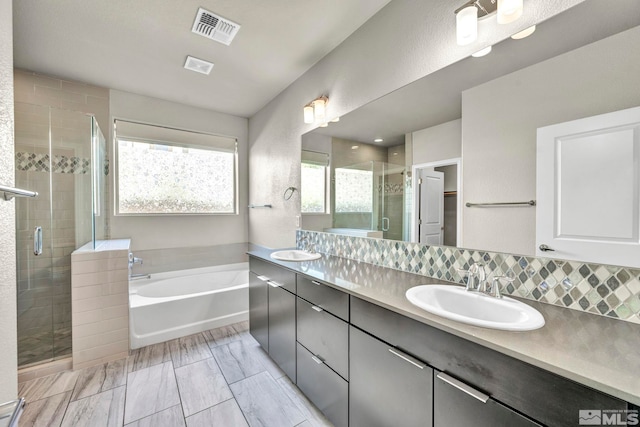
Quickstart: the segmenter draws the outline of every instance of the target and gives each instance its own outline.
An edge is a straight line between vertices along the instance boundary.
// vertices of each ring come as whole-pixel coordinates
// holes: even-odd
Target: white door
[[[640,267],[640,112],[639,107],[549,126],[537,130],[537,173],[536,254],[542,256],[618,265]]]
[[[419,172],[419,209],[418,224],[419,222],[419,242],[428,245],[442,245],[444,225],[443,220],[444,206],[444,173],[435,171],[432,169],[421,169]]]

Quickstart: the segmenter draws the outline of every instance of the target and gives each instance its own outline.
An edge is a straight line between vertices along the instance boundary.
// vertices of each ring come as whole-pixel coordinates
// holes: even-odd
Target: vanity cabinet
[[[296,278],[294,273],[280,267],[252,257],[250,261],[249,303],[250,309],[250,332],[270,356],[287,375],[292,381],[296,382]]]
[[[586,409],[627,410],[626,402],[486,347],[415,320],[331,287],[319,280],[252,256],[250,260],[250,332],[270,356],[336,427],[419,426],[424,427],[475,426],[484,427],[574,426],[579,424],[579,411]]]
[[[501,353],[427,325],[355,297],[351,296],[351,323],[379,339],[404,350],[419,359],[427,362],[432,367],[486,394],[496,403],[509,407],[544,425],[555,426],[574,426],[578,424],[579,410],[594,408],[617,410],[627,410],[626,402],[528,364]],[[484,417],[484,412],[489,406],[478,408],[478,418]],[[435,383],[441,391],[444,384]],[[438,400],[442,404],[444,397]],[[451,390],[444,389],[451,395]],[[351,381],[355,382],[353,375]]]
[[[480,391],[442,372],[434,370],[433,405],[434,409],[433,418],[433,427],[465,426],[484,427],[540,427],[540,424],[531,420],[496,401]]]
[[[349,415],[350,427],[383,427],[392,426],[415,427],[432,427],[433,401],[432,403],[433,369],[423,362],[352,326],[350,330],[350,384],[349,395],[350,411]],[[472,423],[447,425],[449,426],[476,425]]]

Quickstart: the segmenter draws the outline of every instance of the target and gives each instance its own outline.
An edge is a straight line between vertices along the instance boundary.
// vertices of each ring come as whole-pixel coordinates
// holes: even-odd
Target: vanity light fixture
[[[524,30],[512,35],[511,38],[517,40],[525,38],[529,36],[534,33],[536,29],[535,25],[532,26]]]
[[[309,124],[316,122],[319,122],[323,124],[327,123],[325,115],[326,115],[326,106],[328,102],[328,97],[323,95],[323,96],[317,98],[309,103],[303,107],[303,111],[304,123]]]
[[[492,46],[489,46],[485,48],[472,54],[471,56],[474,57],[479,58],[477,57],[482,57],[490,53],[492,49]]]
[[[507,24],[513,22],[522,16],[523,12],[523,0],[497,0],[497,20],[498,24]]]
[[[466,3],[455,11],[456,19],[456,36],[457,44],[461,46],[469,45],[477,39],[478,33],[478,20],[497,12],[497,20],[498,24],[507,24],[513,22],[522,16],[523,12],[523,0],[471,0]]]

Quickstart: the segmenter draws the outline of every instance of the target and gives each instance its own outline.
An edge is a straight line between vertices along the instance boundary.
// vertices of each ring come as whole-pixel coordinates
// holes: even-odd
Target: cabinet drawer
[[[347,322],[349,319],[349,295],[341,291],[332,288],[324,284],[320,281],[306,277],[301,275],[297,275],[297,295],[305,299],[313,304],[322,308]]]
[[[297,346],[297,385],[300,389],[324,414],[336,427],[347,427],[348,423],[348,383],[342,378],[330,369],[323,363],[316,359],[314,355],[298,343]]]
[[[446,374],[434,370],[434,427],[466,426],[483,427],[495,427],[499,426],[512,427],[540,427],[541,425],[531,420],[475,390],[462,383],[458,383],[455,378],[447,378]]]
[[[344,378],[348,380],[348,324],[340,319],[315,306],[300,298],[297,298],[297,340],[316,356],[322,360],[331,368]]]
[[[451,375],[468,384],[480,388],[492,398],[546,425],[561,426],[575,426],[578,421],[579,410],[589,408],[626,409],[626,402],[587,387],[480,345],[403,316],[355,297],[351,297],[350,306],[350,318],[352,324],[393,345],[401,348],[427,362],[432,366]]]
[[[296,292],[296,274],[284,268],[250,256],[250,271],[254,272],[256,275],[268,280],[275,282],[285,289],[295,294]]]

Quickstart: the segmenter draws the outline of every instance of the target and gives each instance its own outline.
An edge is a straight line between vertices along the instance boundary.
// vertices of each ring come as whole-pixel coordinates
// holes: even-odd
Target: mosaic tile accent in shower
[[[42,154],[22,152],[15,152],[15,164],[16,170],[30,172],[50,172],[50,167],[49,154]],[[54,173],[79,174],[85,174],[90,173],[90,159],[72,156],[73,157],[58,155],[54,155],[52,163]]]
[[[328,233],[298,230],[296,237],[298,248],[302,237],[314,243],[319,252],[462,284],[463,278],[458,269],[467,270],[475,261],[484,263],[490,275],[507,275],[515,279],[512,283],[503,284],[503,293],[528,299],[632,322],[640,324],[640,269],[563,260],[439,246],[430,246],[416,243],[339,235]]]

